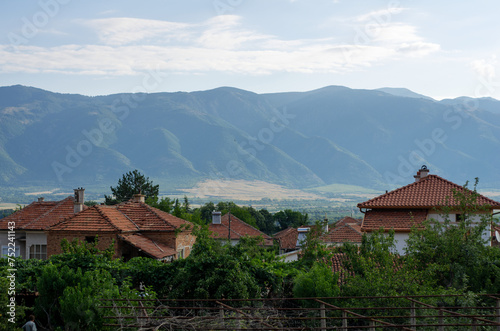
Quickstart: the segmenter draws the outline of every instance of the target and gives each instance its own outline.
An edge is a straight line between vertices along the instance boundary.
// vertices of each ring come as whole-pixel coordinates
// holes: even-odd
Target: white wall
[[[20,248],[20,256],[24,259],[26,259],[26,248],[24,239],[25,235],[25,232],[16,230],[15,233],[15,246]],[[0,255],[1,253],[1,248],[4,246],[10,246],[8,245],[10,241],[9,239],[8,232],[9,231],[3,230],[5,231],[0,231]],[[23,238],[23,240],[20,239]]]
[[[29,231],[31,232],[26,232],[26,259],[30,258],[29,254],[31,245],[36,245],[34,244],[43,245],[47,245],[47,234],[41,231],[39,232],[33,232]]]

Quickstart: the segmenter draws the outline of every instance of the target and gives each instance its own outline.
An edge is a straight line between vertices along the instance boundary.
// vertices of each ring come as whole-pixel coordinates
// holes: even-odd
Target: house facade
[[[46,201],[41,198],[10,215],[0,220],[0,240],[1,254],[11,256],[13,252],[16,257],[21,257],[24,259],[34,258],[43,259],[47,259],[47,235],[45,231],[47,228],[87,208],[83,203],[83,198],[84,188],[75,189],[75,197],[69,196],[61,201]]]
[[[441,222],[448,218],[452,224],[459,222],[462,217],[459,204],[454,197],[453,192],[460,192],[472,195],[472,191],[438,176],[430,174],[428,169],[424,165],[415,176],[415,182],[384,194],[359,204],[358,207],[364,214],[361,231],[369,233],[383,228],[387,231],[393,228],[395,235],[397,253],[403,254],[409,234],[413,226],[420,226],[426,219],[434,219]],[[473,222],[479,222],[482,215],[491,215],[495,209],[500,209],[500,203],[481,195],[477,195],[476,203],[485,209],[471,217]],[[483,234],[483,239],[489,240],[491,236],[491,228]]]
[[[121,258],[128,260],[133,257],[142,256],[153,258],[167,262],[189,256],[196,239],[192,232],[193,227],[191,223],[145,204],[144,195],[136,194],[131,200],[120,204],[111,206],[97,205],[87,209],[52,226],[47,231],[47,256],[62,253],[61,242],[64,238],[69,241],[76,239],[86,242],[93,242],[97,239],[97,247],[104,250],[114,243],[114,258]]]

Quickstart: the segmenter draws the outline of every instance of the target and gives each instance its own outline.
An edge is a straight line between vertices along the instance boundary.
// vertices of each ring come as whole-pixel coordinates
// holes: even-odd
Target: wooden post
[[[347,330],[348,323],[347,322],[347,313],[344,311],[342,311],[342,328],[343,330]]]
[[[369,331],[375,331],[375,322],[372,320],[369,321],[369,327],[370,325]]]
[[[497,299],[496,312],[497,317],[496,319],[497,323],[499,323],[500,325],[500,298]],[[500,326],[497,326],[497,331],[500,331]]]
[[[225,325],[224,318],[224,308],[225,307],[221,306],[219,312],[219,317],[221,321],[221,325],[225,326],[223,325]]]
[[[326,331],[326,316],[325,305],[323,304],[320,305],[321,311],[320,309],[321,325],[321,329],[322,331]]]
[[[441,324],[444,324],[443,312],[440,308],[439,313],[439,320],[438,318],[440,326],[438,328],[439,331],[444,331],[444,326]]]
[[[410,327],[415,330],[416,330],[416,315],[415,302],[411,301],[411,305],[410,314],[411,314],[410,319]]]

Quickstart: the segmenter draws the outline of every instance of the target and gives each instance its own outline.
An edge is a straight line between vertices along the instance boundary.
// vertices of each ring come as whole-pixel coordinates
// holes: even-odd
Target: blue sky
[[[497,57],[500,47],[500,21],[497,17],[500,4],[493,1],[422,1],[390,0],[386,1],[302,0],[208,0],[204,1],[174,0],[149,1],[113,0],[105,1],[42,0],[38,1],[1,1],[0,6],[0,86],[19,84],[38,87],[56,92],[95,95],[128,92],[190,91],[211,89],[221,86],[231,86],[256,92],[305,91],[329,85],[340,85],[356,88],[404,87],[438,99],[465,95],[475,97],[491,96],[500,99],[500,79],[496,74],[499,68]]]

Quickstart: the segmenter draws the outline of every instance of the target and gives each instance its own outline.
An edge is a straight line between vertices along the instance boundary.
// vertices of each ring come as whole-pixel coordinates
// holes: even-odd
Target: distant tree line
[[[134,194],[140,193],[145,195],[145,202],[151,206],[196,224],[202,225],[209,224],[212,220],[212,211],[221,211],[223,215],[229,212],[233,215],[250,225],[269,235],[273,234],[289,227],[298,227],[309,222],[308,214],[288,209],[274,213],[274,214],[265,209],[258,210],[250,206],[239,206],[230,201],[214,203],[210,202],[206,203],[198,208],[192,208],[188,199],[185,195],[182,200],[165,197],[159,198],[159,186],[154,184],[148,177],[146,177],[137,170],[124,174],[115,187],[110,187],[112,195],[105,195],[105,203],[111,205],[123,202],[132,198]]]

